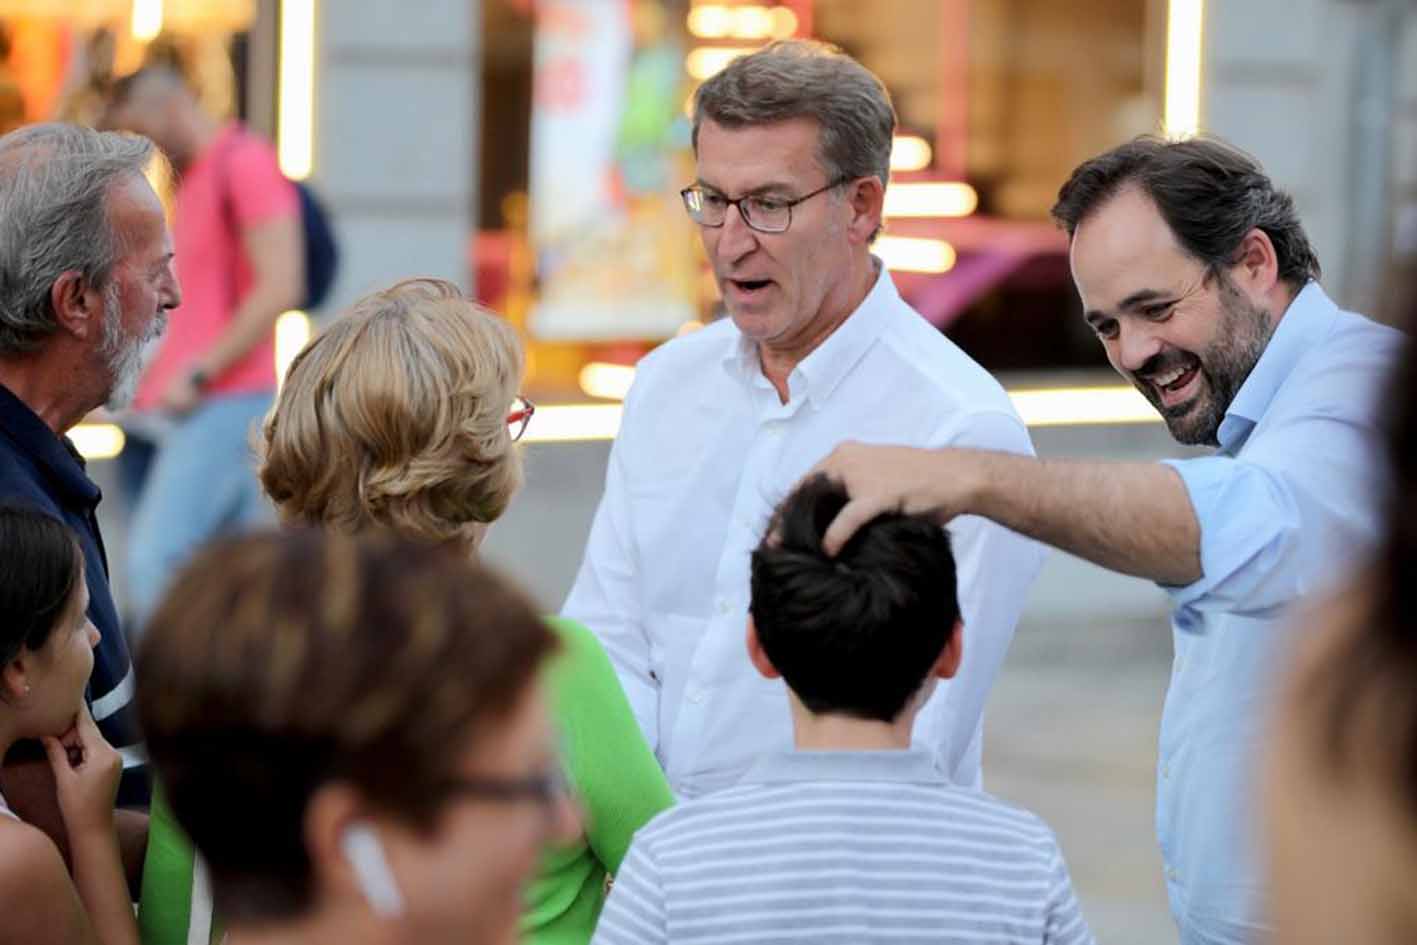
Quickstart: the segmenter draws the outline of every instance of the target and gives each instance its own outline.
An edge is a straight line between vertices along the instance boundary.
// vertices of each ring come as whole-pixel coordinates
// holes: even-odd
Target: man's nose
[[[165,307],[171,309],[179,307],[182,300],[182,293],[180,285],[174,273],[169,270],[164,288],[163,301]]]
[[[1163,342],[1153,330],[1146,326],[1128,325],[1124,324],[1119,328],[1118,349],[1118,365],[1128,372],[1134,373],[1138,371],[1164,348]]]
[[[750,253],[757,245],[757,233],[747,224],[740,204],[728,207],[716,246],[717,255],[724,261],[736,260]]]

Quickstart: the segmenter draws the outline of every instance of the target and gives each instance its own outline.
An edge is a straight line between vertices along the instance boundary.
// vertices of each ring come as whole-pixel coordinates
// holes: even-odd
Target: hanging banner
[[[537,297],[528,324],[535,338],[562,341],[593,341],[666,338],[696,315],[694,232],[682,209],[677,192],[692,173],[688,126],[682,107],[685,92],[681,35],[683,17],[672,12],[678,5],[654,0],[537,0],[530,180],[530,237],[537,267]]]

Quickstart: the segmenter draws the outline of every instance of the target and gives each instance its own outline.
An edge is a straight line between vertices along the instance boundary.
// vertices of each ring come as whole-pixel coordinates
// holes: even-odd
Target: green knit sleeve
[[[593,634],[575,621],[552,617],[547,620],[558,634],[562,647],[551,666],[548,681],[562,731],[570,778],[577,787],[586,818],[587,838],[596,857],[612,875],[618,870],[635,832],[674,802],[668,783],[639,728],[608,657]]]

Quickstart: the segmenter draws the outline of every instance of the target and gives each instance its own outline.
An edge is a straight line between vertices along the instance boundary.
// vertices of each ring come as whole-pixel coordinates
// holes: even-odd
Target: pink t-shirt
[[[299,212],[299,198],[294,186],[281,173],[273,147],[235,122],[224,128],[210,146],[184,173],[175,196],[173,232],[175,271],[184,297],[181,306],[171,312],[168,328],[141,382],[133,405],[140,410],[156,408],[172,379],[185,374],[225,331],[253,280],[238,231]],[[210,383],[206,393],[226,394],[273,391],[276,386],[273,333]]]

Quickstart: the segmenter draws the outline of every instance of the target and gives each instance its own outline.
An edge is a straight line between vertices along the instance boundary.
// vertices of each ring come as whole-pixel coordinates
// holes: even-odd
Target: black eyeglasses
[[[742,219],[752,229],[766,233],[781,233],[789,229],[792,219],[792,208],[815,196],[849,181],[851,177],[843,176],[803,196],[791,200],[774,197],[751,195],[732,199],[700,185],[691,185],[680,192],[687,213],[694,222],[702,226],[716,228],[724,226],[729,207],[737,206]]]
[[[446,796],[458,796],[498,803],[534,802],[543,808],[548,816],[554,816],[556,806],[570,795],[569,783],[561,767],[557,765],[543,772],[519,778],[475,777],[448,778],[439,782],[438,789]]]

